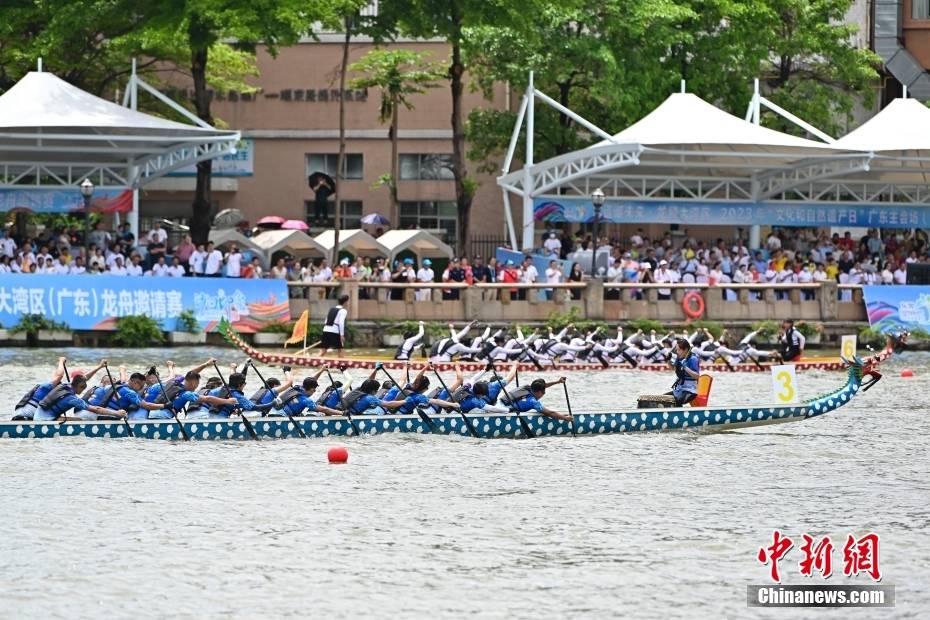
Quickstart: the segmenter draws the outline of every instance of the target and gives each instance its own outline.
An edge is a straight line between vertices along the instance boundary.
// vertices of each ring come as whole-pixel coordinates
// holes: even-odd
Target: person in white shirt
[[[172,260],[172,265],[167,268],[167,275],[171,277],[183,277],[185,274],[185,270],[181,263],[179,258],[175,256]]]
[[[66,275],[70,273],[70,266],[66,263],[61,262],[59,259],[53,262],[52,272],[61,275]]]
[[[555,232],[551,232],[545,241],[543,246],[546,251],[547,255],[554,258],[558,258],[560,255],[562,244],[560,240]]]
[[[220,277],[221,275],[220,271],[222,266],[223,256],[221,252],[215,248],[213,242],[208,242],[206,249],[206,253],[203,272],[205,277]]]
[[[191,274],[196,277],[203,276],[204,272],[204,266],[206,255],[203,244],[198,244],[195,249],[191,254],[188,260]]]
[[[416,274],[416,279],[418,282],[431,283],[435,281],[435,276],[434,272],[431,268],[431,259],[424,259],[421,267]],[[416,301],[424,301],[430,298],[431,289],[425,288],[427,289],[417,289],[415,296]]]
[[[32,246],[29,242],[25,242],[21,250],[17,255],[17,260],[23,272],[28,272],[32,264],[36,264],[36,256],[32,250]]]
[[[144,271],[141,265],[141,257],[137,254],[134,253],[130,259],[130,263],[126,267],[126,275],[131,276],[142,276]]]
[[[76,257],[73,262],[69,269],[69,273],[72,275],[81,275],[86,273],[86,268],[84,265],[84,261],[82,257]]]
[[[225,257],[226,267],[226,277],[238,278],[241,274],[241,266],[243,257],[236,246],[232,244],[230,251]]]
[[[322,340],[321,344],[322,348],[321,357],[325,356],[332,350],[336,350],[338,354],[345,348],[345,325],[347,317],[347,311],[345,307],[349,300],[349,295],[343,295],[339,297],[337,305],[329,310],[327,316],[322,333]]]
[[[127,272],[125,267],[123,264],[123,258],[120,254],[114,257],[113,265],[108,269],[107,273],[110,275],[117,275],[124,276]]]
[[[316,278],[316,281],[323,282],[329,282],[333,280],[333,271],[326,259],[323,259],[321,263],[319,271]]]
[[[153,265],[151,270],[149,273],[154,277],[164,277],[168,275],[169,268],[165,261],[164,256],[160,256],[157,262]]]
[[[10,235],[9,230],[4,230],[0,239],[0,251],[2,251],[2,255],[11,259],[15,257],[16,253],[17,245],[14,239]]]
[[[556,284],[561,283],[563,277],[563,273],[557,260],[551,260],[545,272],[546,282],[548,284]],[[554,289],[546,289],[545,291],[547,299],[550,300],[554,299]]]
[[[677,273],[668,269],[668,262],[664,259],[659,261],[657,270],[654,275],[655,282],[660,283],[674,283],[680,280]],[[666,288],[658,289],[658,298],[664,300],[671,299],[671,289]]]
[[[6,256],[2,256],[0,259],[0,274],[7,274],[12,272],[11,263],[10,258]]]
[[[887,261],[884,265],[883,269],[881,273],[881,284],[886,285],[892,285],[894,282],[894,276],[891,262]]]
[[[167,239],[167,232],[162,227],[160,222],[156,221],[153,225],[153,228],[148,232],[147,237],[149,244],[154,245],[162,245],[166,243]]]
[[[903,263],[899,263],[897,267],[893,273],[893,280],[895,284],[899,284],[901,285],[906,284],[907,274],[905,265]]]

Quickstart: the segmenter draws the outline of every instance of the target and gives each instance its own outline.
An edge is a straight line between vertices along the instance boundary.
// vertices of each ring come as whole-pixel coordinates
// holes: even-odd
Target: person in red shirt
[[[516,283],[520,281],[520,274],[512,260],[507,260],[501,276],[501,281],[505,283]],[[517,294],[517,289],[514,288],[510,290],[511,295]]]

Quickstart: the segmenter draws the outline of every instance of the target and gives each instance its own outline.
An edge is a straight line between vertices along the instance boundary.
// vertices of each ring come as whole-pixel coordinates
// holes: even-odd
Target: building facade
[[[378,185],[379,178],[391,171],[391,146],[387,126],[379,121],[380,93],[375,89],[338,91],[342,48],[341,35],[321,35],[321,41],[307,41],[279,50],[276,58],[261,49],[256,57],[260,76],[250,81],[260,90],[255,93],[214,93],[212,109],[217,122],[242,131],[245,147],[230,167],[220,163],[213,184],[214,209],[239,208],[253,224],[263,216],[274,215],[307,221],[313,230],[333,227],[334,201],[330,198],[327,213],[316,214],[308,175],[321,171],[335,178],[338,151],[339,97],[345,97],[347,138],[345,179],[341,191],[343,228],[357,228],[362,215],[376,213],[391,217],[389,189]],[[437,87],[410,98],[413,109],[401,108],[399,138],[400,171],[398,184],[399,218],[391,226],[435,231],[451,243],[455,242],[458,222],[451,168],[451,94],[447,80]],[[143,228],[155,216],[182,220],[189,215],[194,181],[190,169],[148,185],[139,200]],[[501,195],[493,175],[479,173],[475,162],[468,162],[469,172],[480,183],[473,204],[471,234],[503,238],[504,224]],[[403,41],[391,46],[429,54],[427,61],[446,62],[450,50],[443,42]],[[476,106],[510,106],[509,94],[502,85],[490,100],[466,88],[465,115]],[[371,42],[352,43],[349,62],[355,62],[375,47]]]

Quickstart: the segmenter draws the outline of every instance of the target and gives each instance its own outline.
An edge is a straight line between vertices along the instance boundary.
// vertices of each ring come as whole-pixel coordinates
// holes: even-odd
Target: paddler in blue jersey
[[[388,410],[393,410],[397,413],[402,414],[414,414],[417,408],[427,405],[431,405],[437,407],[453,409],[460,409],[459,404],[454,402],[437,398],[430,398],[424,394],[429,387],[430,383],[428,377],[419,374],[412,383],[409,390],[404,390],[398,395],[403,398],[399,400],[385,400],[381,401],[381,407]],[[378,386],[376,380],[374,385]]]
[[[205,394],[200,394],[198,390],[201,376],[196,370],[190,370],[182,377],[178,376],[168,380],[164,385],[164,393],[160,389],[153,403],[163,405],[170,402],[170,407],[160,410],[149,411],[149,419],[173,419],[172,411],[179,413],[185,411],[188,407],[204,405],[213,406],[236,405],[238,401],[234,398],[222,398]]]
[[[87,388],[87,381],[84,375],[74,375],[70,383],[62,382],[52,388],[41,400],[34,416],[34,421],[49,421],[62,419],[71,420],[96,420],[100,416],[111,419],[126,418],[127,412],[121,408],[116,410],[90,404],[86,402],[77,395]],[[71,416],[66,415],[72,408],[75,413]]]
[[[126,411],[129,420],[144,420],[149,418],[149,412],[152,411],[165,409],[165,405],[144,401],[141,395],[146,386],[146,376],[140,373],[132,373],[127,383],[123,384],[118,383],[114,386],[93,395],[89,404],[118,408]]]
[[[666,394],[675,397],[676,404],[680,406],[690,402],[697,396],[698,388],[698,380],[700,376],[700,361],[698,356],[692,351],[690,342],[684,338],[677,338],[675,348],[675,357],[669,362],[676,374],[676,379],[671,391]]]
[[[344,415],[341,411],[317,403],[311,397],[318,387],[318,379],[324,370],[321,369],[314,377],[307,377],[298,385],[289,387],[279,394],[273,400],[273,409],[269,412],[269,416],[284,416],[288,415],[295,416],[302,415],[306,413],[322,413],[326,415]]]
[[[454,400],[460,403],[462,411],[474,413],[505,413],[511,410],[507,407],[498,405],[498,399],[502,390],[513,381],[517,374],[519,363],[514,363],[506,377],[502,380],[486,381],[482,379],[485,373],[493,368],[492,364],[488,365],[486,369],[473,377],[458,390],[453,390]]]
[[[264,413],[272,409],[273,403],[257,405],[247,398],[242,391],[246,382],[246,377],[244,373],[234,372],[228,376],[228,386],[223,386],[210,391],[208,395],[222,400],[224,404],[218,405],[214,404],[207,407],[202,406],[187,413],[186,419],[227,419],[236,412],[241,413],[247,411],[253,411]]]
[[[525,386],[501,395],[502,402],[509,404],[512,410],[522,413],[534,411],[544,416],[566,421],[571,421],[573,417],[569,414],[563,414],[546,407],[540,402],[548,387],[566,382],[565,376],[555,381],[547,382],[542,379],[536,379],[529,386]]]
[[[14,407],[13,420],[33,420],[41,401],[57,386],[65,379],[65,371],[66,357],[60,357],[55,371],[50,382],[35,385],[26,393]],[[103,359],[97,366],[84,376],[85,384],[101,369],[106,365],[107,360]],[[83,373],[75,372],[74,380]]]
[[[161,393],[161,387],[156,367],[152,366],[147,372],[145,379],[145,387],[142,395],[144,401],[152,403],[159,402],[158,398]],[[174,380],[182,381],[183,377],[176,372],[176,364],[169,359],[165,364],[168,370],[167,375],[160,378],[167,388],[168,383]],[[191,371],[197,374],[201,373],[215,362],[215,358],[210,358],[205,362],[191,369]]]

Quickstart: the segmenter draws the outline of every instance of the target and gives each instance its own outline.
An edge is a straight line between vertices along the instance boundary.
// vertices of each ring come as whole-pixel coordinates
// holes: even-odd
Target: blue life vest
[[[76,395],[71,385],[66,383],[61,383],[56,386],[40,401],[39,406],[43,409],[52,413],[57,417],[62,414],[70,408],[70,406],[65,406],[65,400],[72,396]]]
[[[676,380],[675,387],[684,391],[697,393],[697,380],[689,375],[684,369],[690,368],[689,361],[694,360],[699,367],[699,361],[692,351],[684,358],[676,359],[675,364]]]

